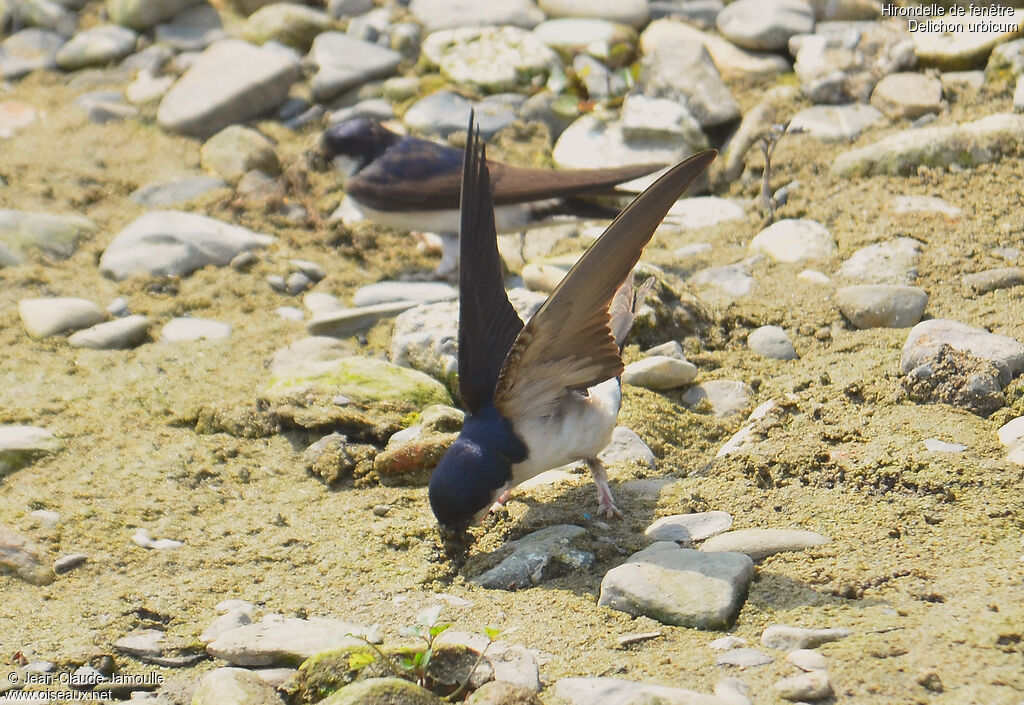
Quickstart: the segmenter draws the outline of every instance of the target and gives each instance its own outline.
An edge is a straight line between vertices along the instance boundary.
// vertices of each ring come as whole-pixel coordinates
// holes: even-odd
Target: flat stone
[[[202,51],[215,42],[227,37],[219,12],[213,6],[204,3],[189,8],[179,13],[168,21],[157,25],[154,33],[156,41],[160,44],[181,52]]]
[[[11,529],[4,527],[0,527],[0,570],[11,573],[22,580],[33,585],[48,585],[54,581],[54,571],[44,563],[44,553],[34,542]],[[0,463],[4,452],[0,451]]]
[[[163,342],[175,342],[205,339],[219,339],[228,337],[231,333],[232,329],[229,324],[207,319],[187,317],[180,317],[170,320],[163,328],[159,339]]]
[[[143,70],[130,85],[125,88],[125,95],[129,102],[135,105],[141,105],[154,102],[163,97],[173,84],[176,79],[172,76],[164,76],[156,77]]]
[[[734,453],[746,450],[757,441],[759,434],[763,434],[770,428],[779,424],[777,414],[770,418],[769,414],[777,410],[778,406],[774,400],[768,400],[754,409],[748,417],[745,425],[730,438],[716,453],[716,457],[724,457]]]
[[[199,640],[206,645],[215,640],[222,634],[226,632],[252,623],[252,618],[248,610],[236,609],[220,615],[212,622],[207,627],[200,635]]]
[[[840,640],[853,633],[847,628],[832,628],[816,629],[802,628],[779,624],[772,624],[764,629],[761,639],[762,645],[768,648],[781,650],[789,652],[800,649],[812,649],[823,644]]]
[[[918,277],[918,262],[923,249],[922,243],[912,238],[897,238],[891,240],[864,247],[856,251],[842,264],[837,272],[837,276],[852,281],[879,284],[902,285],[911,285]]]
[[[137,189],[129,195],[131,200],[148,208],[159,208],[171,205],[192,201],[219,189],[226,187],[226,183],[218,178],[206,176],[190,176],[161,182],[151,183]]]
[[[340,688],[330,696],[320,701],[323,705],[366,705],[379,703],[409,705],[438,705],[441,701],[428,690],[408,680],[396,677],[384,677],[382,678],[368,678],[356,681]]]
[[[944,97],[949,100],[957,100],[971,92],[976,92],[981,89],[985,82],[985,72],[978,70],[973,71],[953,71],[943,72],[939,77],[942,87]]]
[[[75,252],[78,242],[82,237],[95,231],[97,227],[91,221],[81,216],[63,215],[6,209],[0,209],[0,267],[22,263],[28,255],[38,254],[53,259],[61,260],[65,259]]]
[[[1012,449],[1020,445],[1024,436],[1024,416],[1020,416],[1006,423],[998,429],[997,436],[1001,444],[1006,447]]]
[[[207,673],[201,678],[192,698],[192,705],[280,705],[281,701],[273,687],[265,682],[259,675],[247,669],[239,668],[221,667]]]
[[[414,301],[418,303],[432,303],[457,299],[458,291],[449,284],[442,282],[415,282],[386,281],[360,287],[353,295],[353,305],[358,306],[367,306],[398,301]]]
[[[77,553],[65,555],[54,561],[53,568],[54,573],[59,575],[69,572],[75,568],[87,562],[88,558],[87,554]]]
[[[445,136],[466,127],[473,105],[471,101],[451,91],[441,90],[430,94],[414,102],[402,118],[412,131],[422,134]]]
[[[802,648],[790,652],[786,657],[786,661],[807,672],[814,671],[823,671],[827,669],[827,660],[824,655],[811,649]]]
[[[54,0],[21,0],[15,7],[19,26],[30,26],[53,31],[68,37],[76,33],[78,21],[77,14],[64,6],[67,3],[61,3]],[[5,29],[2,9],[0,9],[0,32]]]
[[[901,368],[903,374],[908,374],[920,365],[933,359],[942,345],[947,345],[955,350],[992,363],[997,367],[1000,384],[1004,386],[1024,369],[1024,345],[1011,338],[994,334],[947,319],[933,319],[918,323],[910,332],[902,351]]]
[[[703,31],[687,23],[673,19],[659,19],[649,24],[640,37],[641,51],[645,54],[651,54],[660,45],[670,45],[681,42],[697,42],[704,46],[722,77],[726,79],[746,77],[772,76],[790,71],[791,67],[787,59],[774,53],[752,52],[742,49],[715,33]],[[690,0],[683,8],[695,5],[695,0]]]
[[[964,70],[982,68],[994,48],[1010,39],[1020,36],[1024,15],[1024,10],[1012,9],[1010,14],[999,17],[983,18],[965,18],[943,17],[945,25],[964,25],[951,32],[927,31],[927,24],[908,34],[913,41],[918,62],[924,67],[935,67],[945,70]],[[976,31],[971,29],[976,25],[989,31]],[[964,19],[969,20],[985,19],[985,22],[969,21],[960,22]]]
[[[793,344],[785,330],[777,326],[763,326],[754,330],[748,335],[747,342],[748,347],[755,352],[765,357],[782,360],[789,360],[796,359],[797,355]]]
[[[961,209],[938,197],[917,195],[901,195],[895,197],[891,200],[888,208],[892,212],[899,215],[925,213],[937,214],[952,218],[958,218],[962,213]]]
[[[236,666],[259,667],[288,665],[296,666],[308,658],[320,652],[365,644],[363,637],[368,635],[367,630],[359,625],[332,618],[288,618],[277,615],[267,615],[259,623],[244,625],[220,634],[216,640],[207,644],[206,650],[210,656],[224,660]]]
[[[743,668],[755,667],[769,664],[774,662],[773,658],[754,648],[739,648],[729,650],[715,658],[715,665],[720,666],[731,666]]]
[[[646,24],[649,18],[649,13],[646,0],[538,0],[539,8],[550,17],[595,18],[640,27]]]
[[[1008,267],[987,270],[967,275],[963,279],[965,287],[975,294],[982,294],[1001,289],[1024,285],[1024,268],[1016,267]]]
[[[498,565],[473,578],[472,582],[488,589],[516,590],[531,587],[559,575],[579,571],[593,565],[595,561],[594,554],[573,547],[572,541],[588,533],[585,529],[572,525],[557,525],[534,532],[507,544],[499,550],[507,554]]]
[[[832,171],[835,176],[847,178],[886,174],[901,175],[916,173],[920,166],[943,168],[953,167],[968,168],[994,161],[1004,154],[1005,145],[1018,144],[1024,137],[1024,115],[998,113],[967,123],[910,129],[888,136],[872,144],[844,152],[837,156],[833,163]]]
[[[791,36],[811,32],[814,27],[814,13],[810,5],[802,0],[738,0],[730,4],[717,15],[716,26],[720,33],[735,44],[746,49],[773,51],[786,49]]]
[[[438,66],[442,75],[455,83],[475,87],[487,93],[496,93],[526,88],[534,83],[545,81],[552,70],[560,65],[557,55],[528,31],[512,26],[478,28],[470,27],[438,31],[427,36],[422,45],[421,56],[434,65]]]
[[[826,671],[817,670],[787,677],[774,684],[773,689],[779,696],[790,701],[801,702],[823,700],[832,696],[833,690]]]
[[[277,107],[287,97],[290,86],[300,75],[299,62],[285,52],[267,48],[260,48],[238,40],[227,39],[211,44],[165,95],[156,114],[159,125],[168,130],[201,137],[212,135],[231,124],[247,121]]]
[[[641,72],[636,82],[643,94],[653,98],[666,98],[685,104],[702,127],[711,127],[730,122],[740,117],[740,110],[703,43],[696,40],[687,40],[679,42],[658,42],[643,58]]]
[[[723,295],[733,298],[737,298],[749,295],[756,281],[747,273],[745,264],[739,263],[718,267],[704,268],[694,273],[688,280],[690,284],[698,286],[712,286]]]
[[[146,316],[137,314],[95,325],[71,334],[68,338],[68,343],[73,347],[107,350],[133,348],[144,342],[147,337],[151,322]]]
[[[130,54],[134,51],[138,37],[137,33],[130,29],[116,25],[104,25],[78,33],[58,50],[55,59],[58,66],[66,72],[92,66],[101,66],[120,59]]]
[[[726,551],[746,554],[753,560],[761,560],[776,553],[802,550],[826,544],[830,539],[818,533],[809,531],[784,529],[741,529],[716,535],[702,544],[700,550],[708,552]]]
[[[18,311],[27,333],[34,338],[42,338],[57,334],[89,327],[106,319],[105,313],[94,303],[85,299],[70,297],[48,297],[44,298],[21,299],[18,303]]]
[[[627,562],[609,571],[602,581],[599,604],[636,616],[647,616],[666,624],[703,629],[719,629],[728,627],[738,612],[754,574],[753,563],[748,557],[738,553],[709,554],[680,547],[672,542],[657,542],[630,557]]]
[[[0,79],[12,80],[20,78],[35,70],[56,68],[56,54],[66,41],[64,35],[48,30],[30,27],[16,32],[0,42]]]
[[[875,87],[871,96],[871,104],[891,119],[913,119],[929,113],[936,113],[941,109],[942,99],[942,85],[938,78],[914,72],[902,72],[886,75]]]
[[[627,384],[654,390],[665,390],[674,389],[691,383],[697,377],[697,367],[690,362],[667,356],[652,356],[631,363],[625,367],[622,376],[622,381]]]
[[[723,417],[742,412],[750,404],[753,393],[752,388],[744,382],[727,380],[712,380],[692,387],[683,394],[681,399],[684,404],[692,408],[705,401],[710,405],[713,414],[718,417]]]
[[[653,163],[674,163],[704,146],[704,141],[690,142],[684,133],[648,133],[642,137],[627,137],[621,121],[615,120],[613,115],[589,113],[580,117],[566,128],[556,142],[552,152],[552,158],[556,165],[563,169],[584,168],[598,168],[628,164]]]
[[[729,705],[725,701],[711,695],[691,690],[604,677],[588,677],[584,678],[562,678],[556,681],[552,689],[555,696],[570,705],[609,705],[613,703],[631,704],[654,703],[669,705]]]
[[[531,650],[523,646],[502,640],[489,641],[484,635],[452,629],[447,629],[434,642],[439,645],[460,645],[465,646],[479,653],[484,653],[484,660],[489,663],[493,671],[494,681],[507,683],[523,689],[532,694],[540,691],[542,687],[538,663]],[[521,705],[533,705],[533,701],[526,701]]]
[[[713,196],[697,196],[680,199],[672,205],[664,219],[666,223],[677,225],[685,229],[694,229],[713,226],[721,223],[746,219],[746,209],[743,203],[734,199],[730,199]]]
[[[905,328],[913,326],[920,321],[928,302],[928,294],[924,289],[903,285],[885,285],[868,284],[843,287],[836,291],[834,301],[845,317],[858,329],[875,328]]]
[[[418,305],[413,301],[402,300],[352,308],[345,308],[315,314],[306,324],[307,331],[310,335],[319,336],[345,337],[366,331],[378,322],[386,318],[392,318]]]
[[[823,142],[850,141],[883,119],[882,113],[873,106],[861,104],[850,104],[835,106],[818,105],[803,109],[791,119],[788,132],[807,134]]]
[[[652,470],[656,469],[656,458],[653,452],[636,432],[624,426],[617,426],[613,431],[611,441],[598,455],[598,459],[606,465],[612,465],[624,463],[640,465]]]
[[[567,60],[596,47],[607,47],[609,55],[622,53],[628,56],[635,54],[637,38],[636,32],[632,28],[617,22],[594,18],[561,18],[544,21],[535,27],[533,33],[543,43],[557,52],[563,59]]]
[[[19,425],[0,425],[0,477],[24,466],[41,456],[53,453],[60,449],[63,444],[50,431],[42,427]]]
[[[316,70],[311,83],[314,99],[320,102],[328,101],[355,87],[372,80],[390,75],[402,60],[400,53],[378,45],[360,40],[344,33],[331,31],[320,34],[313,40],[312,47],[303,63]]]
[[[267,388],[267,394],[276,397],[310,389],[318,389],[330,394],[341,394],[356,401],[373,402],[402,400],[424,408],[432,404],[450,404],[451,400],[444,386],[436,380],[421,372],[396,365],[376,358],[351,356],[325,360],[309,361],[293,365],[275,372]]]
[[[784,219],[773,224],[760,232],[751,240],[749,248],[752,252],[766,254],[777,262],[794,263],[812,259],[826,259],[834,256],[837,250],[835,242],[831,234],[825,227],[813,220]]]
[[[200,0],[106,0],[105,5],[107,14],[112,22],[132,28],[138,31],[144,31],[151,28],[162,21],[171,18],[191,6],[197,4]]]
[[[308,51],[315,38],[330,28],[330,18],[326,12],[308,6],[287,2],[276,2],[261,7],[248,17],[242,29],[242,38],[255,44],[263,44],[271,41],[275,41],[303,52]]]
[[[239,253],[269,245],[275,238],[197,214],[175,211],[151,211],[136,219],[115,236],[101,257],[99,265],[103,274],[118,280],[141,274],[156,276],[185,276],[206,265],[225,266]]]
[[[950,443],[934,438],[924,439],[923,444],[927,450],[934,452],[939,452],[960,453],[967,449],[968,446],[958,443]]]
[[[699,123],[686,106],[674,100],[666,98],[652,98],[639,94],[625,95],[621,111],[621,125],[624,138],[629,140],[678,136],[693,144],[706,144],[707,140],[703,134]],[[597,95],[592,90],[590,95]]]
[[[673,515],[660,518],[645,529],[645,536],[655,541],[674,541],[679,543],[688,544],[705,539],[727,530],[732,526],[733,520],[731,515],[723,511],[710,511],[690,514]]]
[[[491,0],[487,2],[476,2],[464,0],[413,0],[409,4],[409,9],[427,32],[464,27],[510,25],[530,29],[544,20],[544,13],[540,11],[532,0]]]

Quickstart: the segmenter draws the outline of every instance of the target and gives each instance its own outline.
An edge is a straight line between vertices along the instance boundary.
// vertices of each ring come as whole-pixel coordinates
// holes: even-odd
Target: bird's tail
[[[610,321],[610,326],[614,339],[620,350],[624,347],[626,338],[634,322],[636,310],[643,302],[653,286],[655,279],[650,277],[634,290],[631,274],[625,279],[616,292],[609,307]]]

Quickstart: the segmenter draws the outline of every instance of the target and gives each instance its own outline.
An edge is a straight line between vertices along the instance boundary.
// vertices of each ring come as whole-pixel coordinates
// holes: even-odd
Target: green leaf
[[[432,626],[429,631],[430,638],[432,640],[452,626],[450,622],[438,625]]]
[[[350,654],[348,664],[349,668],[352,670],[358,671],[370,665],[375,662],[376,658],[375,654],[369,650],[364,651],[357,651]]]
[[[413,659],[411,659],[408,657],[401,657],[399,661],[400,666],[405,670],[409,671],[413,671],[416,665]]]
[[[494,641],[501,635],[501,630],[495,628],[487,627],[484,630],[485,634],[490,641]]]

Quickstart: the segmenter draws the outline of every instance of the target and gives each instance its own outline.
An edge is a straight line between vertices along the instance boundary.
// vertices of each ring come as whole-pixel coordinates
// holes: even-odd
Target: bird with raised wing
[[[543,471],[580,459],[588,464],[597,488],[599,512],[606,516],[621,516],[609,489],[606,471],[597,455],[609,443],[621,402],[622,345],[632,324],[635,307],[648,282],[634,293],[631,272],[669,208],[716,157],[715,150],[702,151],[672,168],[625,208],[573,267],[525,326],[511,305],[504,288],[497,246],[492,181],[483,143],[471,120],[462,172],[460,242],[459,392],[468,414],[459,437],[442,458],[429,481],[429,502],[443,531],[459,531],[484,517],[495,503],[506,500],[509,490]]]

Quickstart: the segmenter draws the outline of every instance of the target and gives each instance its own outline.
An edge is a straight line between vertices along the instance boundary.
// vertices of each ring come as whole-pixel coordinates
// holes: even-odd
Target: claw
[[[597,491],[599,501],[598,514],[610,519],[615,518],[622,518],[623,514],[615,505],[608,483],[606,470],[602,462],[596,458],[586,460],[591,471]]]

